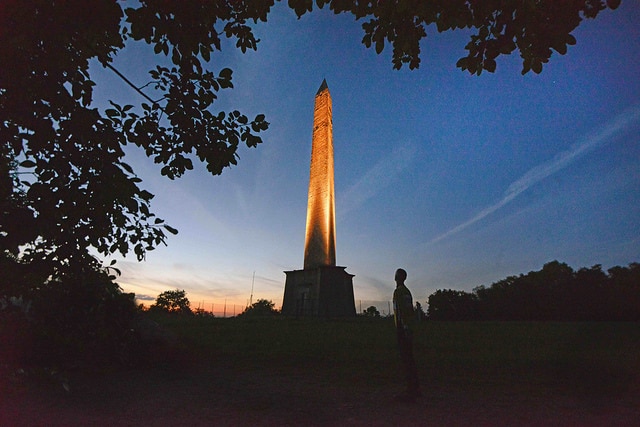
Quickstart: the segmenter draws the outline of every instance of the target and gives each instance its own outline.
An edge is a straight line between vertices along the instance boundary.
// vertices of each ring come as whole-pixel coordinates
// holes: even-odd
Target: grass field
[[[624,396],[638,386],[640,379],[640,325],[634,323],[474,322],[423,322],[417,329],[415,339],[415,353],[422,382],[427,386],[456,384],[465,389],[479,392],[499,388],[521,391],[534,390],[539,393],[562,393],[595,400]],[[266,369],[282,373],[310,370],[323,372],[325,376],[345,387],[359,386],[385,388],[402,387],[392,319],[342,321],[267,319],[246,320],[234,319],[172,319],[164,325],[185,339],[185,343],[202,357],[250,370]]]
[[[134,371],[84,376],[77,372],[71,397],[24,387],[4,402],[10,409],[0,407],[0,423],[42,424],[55,425],[278,425],[498,425],[561,426],[640,425],[640,324],[634,323],[428,322],[420,324],[416,334],[415,352],[425,397],[415,405],[393,404],[393,396],[403,389],[392,319],[325,320],[272,318],[264,319],[214,319],[166,317],[156,319],[175,338],[169,348],[152,353],[153,366]]]
[[[640,325],[636,323],[488,322],[422,322],[415,333],[415,353],[421,375],[426,383],[435,381],[468,383],[476,386],[518,382],[553,386],[560,385],[581,388],[588,387],[591,391],[624,392],[640,374]],[[203,357],[226,361],[250,369],[265,367],[285,372],[292,367],[321,370],[340,380],[375,378],[383,385],[393,385],[398,372],[396,342],[391,319],[326,320],[256,319],[166,319],[160,320],[165,327],[184,339],[184,343]]]

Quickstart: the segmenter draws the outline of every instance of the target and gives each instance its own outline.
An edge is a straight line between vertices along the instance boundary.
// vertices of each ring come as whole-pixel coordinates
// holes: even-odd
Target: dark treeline
[[[480,286],[469,292],[454,290],[439,290],[428,297],[428,317],[432,320],[494,320],[561,321],[640,321],[640,263],[632,263],[627,267],[612,267],[605,273],[599,265],[575,271],[565,263],[553,261],[544,265],[542,269],[517,276],[511,276],[494,283],[488,287]]]

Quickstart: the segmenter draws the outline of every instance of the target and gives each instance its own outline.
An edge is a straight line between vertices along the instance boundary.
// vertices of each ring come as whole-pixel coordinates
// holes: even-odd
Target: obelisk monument
[[[323,266],[336,266],[335,245],[335,206],[334,183],[333,141],[332,126],[332,103],[330,94],[325,80],[324,79],[315,97],[313,130],[307,214],[304,260],[304,268],[308,269]]]
[[[303,270],[286,271],[286,280],[282,311],[284,315],[342,317],[355,316],[355,309],[353,287],[353,276],[345,271],[345,267],[336,266],[335,196],[334,187],[333,133],[332,126],[332,102],[326,81],[324,79],[316,94],[315,99],[311,157]]]

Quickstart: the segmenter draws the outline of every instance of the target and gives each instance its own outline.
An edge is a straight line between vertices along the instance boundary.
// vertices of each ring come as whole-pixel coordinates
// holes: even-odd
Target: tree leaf
[[[219,75],[221,79],[222,78],[228,80],[232,78],[232,73],[234,72],[230,69],[228,68],[224,68],[220,71]]]
[[[532,63],[531,68],[536,74],[540,74],[542,71],[543,65],[542,67],[542,62],[539,60],[534,60]]]
[[[133,171],[133,170],[130,165],[126,164],[128,163],[121,162],[120,165],[126,171],[131,174],[135,173]]]
[[[485,59],[483,66],[484,69],[491,73],[495,72],[496,68],[496,61],[493,59]]]
[[[178,230],[166,224],[162,226],[166,229],[166,230],[175,235],[179,234],[178,233]]]
[[[608,7],[613,10],[617,9],[621,3],[621,0],[607,0],[606,2]]]
[[[210,49],[207,47],[203,45],[200,50],[202,57],[206,62],[209,62],[210,60]]]

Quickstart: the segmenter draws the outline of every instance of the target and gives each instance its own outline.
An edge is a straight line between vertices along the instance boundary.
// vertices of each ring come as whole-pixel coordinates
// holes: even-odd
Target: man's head
[[[403,284],[407,277],[407,273],[404,269],[400,268],[396,270],[395,276],[395,280],[397,284]]]

